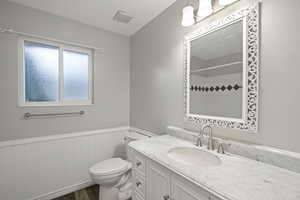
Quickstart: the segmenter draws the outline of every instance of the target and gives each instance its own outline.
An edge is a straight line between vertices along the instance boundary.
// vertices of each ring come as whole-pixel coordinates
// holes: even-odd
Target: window
[[[20,93],[21,99],[20,104],[24,106],[34,106],[67,105],[85,105],[92,104],[92,52],[88,49],[79,48],[29,39],[21,39],[20,43],[22,59],[21,60]]]

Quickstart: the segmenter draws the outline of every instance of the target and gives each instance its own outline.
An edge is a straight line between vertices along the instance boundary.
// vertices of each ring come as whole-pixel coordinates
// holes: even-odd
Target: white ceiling
[[[52,14],[64,17],[71,19],[90,25],[107,30],[129,36],[136,32],[153,19],[161,13],[173,3],[177,0],[8,0],[10,1],[24,5],[33,8],[45,11]],[[126,11],[129,15],[133,17],[132,21],[128,24],[123,24],[112,20],[113,17],[118,10]]]

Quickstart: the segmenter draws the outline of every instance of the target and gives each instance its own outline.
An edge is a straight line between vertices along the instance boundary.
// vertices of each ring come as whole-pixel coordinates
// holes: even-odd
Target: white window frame
[[[78,47],[50,41],[37,39],[28,37],[20,37],[19,40],[19,68],[18,72],[19,98],[19,106],[23,107],[54,106],[82,106],[93,105],[93,85],[94,87],[93,80],[93,50],[86,48]],[[58,87],[59,93],[58,102],[27,102],[25,98],[25,64],[24,47],[25,41],[33,42],[48,45],[57,47],[59,50],[59,85]],[[72,101],[68,100],[64,100],[64,80],[63,52],[64,50],[87,54],[89,58],[88,59],[88,100],[76,100]]]

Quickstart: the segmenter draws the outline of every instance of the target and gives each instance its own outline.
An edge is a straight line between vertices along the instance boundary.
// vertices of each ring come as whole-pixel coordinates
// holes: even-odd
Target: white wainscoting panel
[[[24,200],[51,199],[84,187],[92,184],[88,171],[89,167],[95,163],[115,156],[125,156],[124,136],[128,133],[128,127],[121,127],[121,128],[101,130],[97,131],[67,134],[49,137],[46,139],[42,137],[37,139],[13,141],[7,142],[0,144],[0,200]]]

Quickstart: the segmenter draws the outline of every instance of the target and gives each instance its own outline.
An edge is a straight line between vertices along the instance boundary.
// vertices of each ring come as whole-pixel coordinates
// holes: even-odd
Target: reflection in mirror
[[[243,48],[243,22],[241,20],[237,22],[200,37],[191,41],[190,60],[190,109],[189,113],[191,114],[211,116],[221,117],[242,119],[243,113]]]

